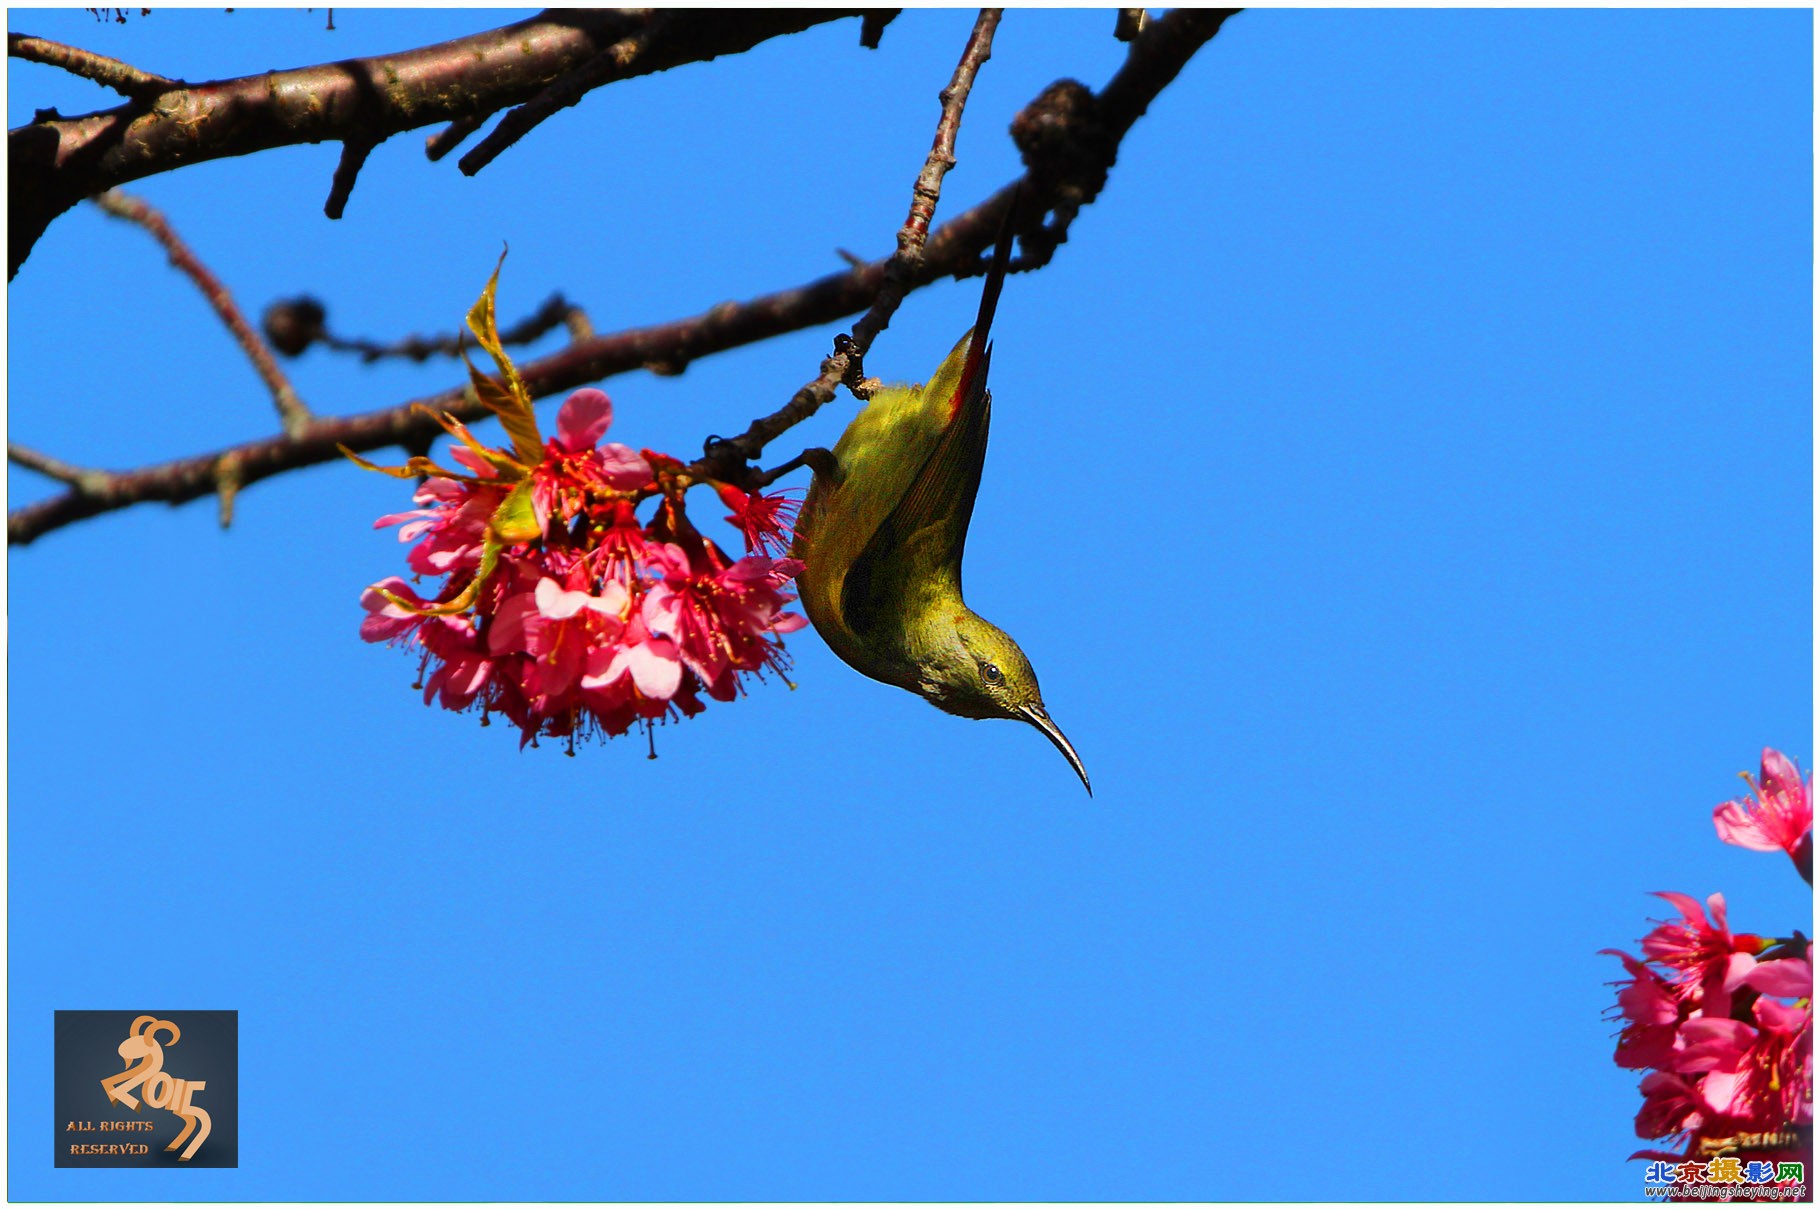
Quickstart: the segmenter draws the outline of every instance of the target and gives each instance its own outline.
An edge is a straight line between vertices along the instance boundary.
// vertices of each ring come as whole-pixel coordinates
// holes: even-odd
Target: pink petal
[[[1750,974],[1757,965],[1756,959],[1752,955],[1744,953],[1733,953],[1727,958],[1721,989],[1724,993],[1730,993],[1749,981]]]
[[[596,388],[589,387],[575,391],[563,403],[557,417],[557,442],[570,452],[580,452],[595,447],[611,425],[612,405],[606,393]]]
[[[626,650],[626,664],[640,693],[649,698],[667,700],[675,694],[681,682],[682,666],[674,656],[674,645],[659,639]]]
[[[424,604],[421,597],[401,578],[393,576],[363,590],[360,602],[369,615],[362,621],[359,632],[362,639],[369,642],[384,642],[408,632],[420,624],[423,618],[386,599],[378,590],[383,588],[406,601],[418,605]]]
[[[1715,1071],[1709,1073],[1700,1081],[1697,1089],[1699,1096],[1705,1107],[1715,1114],[1730,1117],[1747,1116],[1749,1108],[1745,1077],[1741,1073]]]
[[[1777,1000],[1760,998],[1754,1006],[1755,1016],[1765,1029],[1778,1033],[1793,1035],[1807,1027],[1811,1009],[1784,1004]],[[1811,984],[1811,979],[1807,988],[1798,993],[1786,993],[1805,995]]]
[[[458,481],[439,476],[426,479],[413,496],[414,501],[421,504],[440,502],[456,506],[461,503],[468,490],[466,486]]]
[[[1755,964],[1741,981],[1766,995],[1784,997],[1811,997],[1813,989],[1813,972],[1810,962],[1800,959],[1778,959]]]
[[[1691,896],[1677,892],[1652,892],[1656,896],[1666,899],[1679,910],[1687,921],[1703,926],[1707,923],[1700,904]]]
[[[681,605],[680,595],[666,585],[659,585],[645,596],[641,610],[641,615],[647,629],[652,633],[674,636],[678,623],[678,615]]]
[[[788,612],[775,615],[770,622],[770,629],[778,633],[789,633],[801,629],[809,624],[807,618],[802,615]]]
[[[1761,763],[1761,793],[1766,796],[1779,796],[1784,794],[1799,793],[1804,788],[1798,772],[1792,763],[1779,751],[1766,747],[1763,751]]]
[[[623,490],[635,489],[652,480],[654,474],[649,464],[642,456],[623,444],[610,443],[600,448],[603,477],[610,486]]]
[[[589,596],[584,590],[565,591],[552,578],[544,577],[539,582],[535,590],[535,596],[538,612],[544,617],[556,620],[570,619],[589,603]]]
[[[1722,893],[1715,892],[1707,898],[1707,906],[1710,911],[1713,923],[1717,931],[1724,933],[1728,931],[1728,926],[1726,914],[1726,904]]]
[[[439,672],[443,679],[441,687],[441,700],[444,707],[453,710],[459,710],[468,706],[485,686],[490,677],[492,662],[485,660],[463,660],[445,665]]]
[[[492,478],[498,476],[495,468],[464,444],[456,443],[450,449],[451,457],[479,477]]]
[[[1687,1045],[1675,1065],[1676,1071],[1692,1072],[1735,1069],[1738,1061],[1756,1037],[1756,1030],[1747,1024],[1726,1018],[1702,1018],[1687,1021],[1682,1027],[1681,1036]]]
[[[494,614],[488,629],[488,650],[495,655],[519,651],[531,653],[532,647],[529,621],[539,616],[536,604],[531,593],[520,593],[505,600]]]
[[[1761,820],[1750,813],[1747,801],[1733,800],[1714,808],[1714,823],[1717,834],[1722,842],[1757,851],[1774,851],[1784,847],[1767,833]]]
[[[431,510],[418,509],[386,515],[375,520],[372,526],[375,530],[415,519],[429,518],[433,519],[441,515],[441,510]]]

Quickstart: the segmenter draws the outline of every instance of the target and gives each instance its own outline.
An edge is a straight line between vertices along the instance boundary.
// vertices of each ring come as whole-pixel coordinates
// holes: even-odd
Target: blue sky
[[[791,638],[794,675],[643,742],[519,751],[509,730],[418,705],[412,658],[357,640],[360,587],[402,569],[401,548],[370,521],[405,506],[401,484],[334,465],[255,485],[224,534],[209,502],[116,512],[10,553],[10,1194],[13,1198],[1202,1199],[1635,1199],[1635,1077],[1610,1064],[1613,961],[1664,909],[1646,891],[1726,892],[1741,930],[1809,929],[1810,897],[1783,859],[1720,846],[1709,817],[1768,743],[1811,765],[1811,15],[1802,11],[1252,11],[1232,19],[1127,139],[1109,185],[1050,267],[1008,283],[995,332],[993,441],[967,552],[969,603],[1017,636],[1094,778],[1094,799],[1029,728],[956,719],[847,669],[809,632]],[[380,337],[453,329],[508,241],[503,317],[564,291],[604,330],[686,315],[835,270],[835,248],[888,252],[972,14],[907,11],[867,53],[851,21],[589,96],[469,180],[405,135],[375,151],[339,224],[320,215],[337,149],[307,146],[203,165],[139,184],[251,310],[298,291],[323,297],[337,330]],[[272,432],[270,402],[229,338],[142,232],[84,208],[56,222],[9,289],[10,438],[82,464],[131,467]],[[50,1168],[51,1012],[139,1005],[240,1010],[241,1167],[173,1176]],[[78,12],[15,11],[13,26],[193,80],[405,48],[497,24],[494,13],[337,10],[332,34],[320,13],[158,11],[117,26]],[[970,205],[1016,175],[1009,119],[1053,78],[1104,83],[1122,56],[1107,12],[1010,12],[970,103],[942,211]],[[833,327],[698,361],[682,377],[609,379],[618,440],[684,454],[776,407],[815,372]],[[912,295],[867,362],[885,378],[924,378],[973,316],[977,282]],[[290,369],[319,412],[365,411],[457,382],[450,365],[366,367],[314,351]],[[99,88],[12,60],[8,123],[111,105]],[[832,444],[855,405],[842,398],[781,445]],[[10,471],[11,505],[49,493],[42,479]]]

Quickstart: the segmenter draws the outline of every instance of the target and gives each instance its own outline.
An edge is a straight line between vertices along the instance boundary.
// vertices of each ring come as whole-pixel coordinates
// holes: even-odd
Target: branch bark
[[[177,81],[142,71],[121,61],[79,48],[24,34],[8,33],[8,56],[56,67],[105,86],[131,99],[148,99],[167,89],[179,86]]]
[[[943,277],[976,275],[1014,197],[1020,198],[1018,233],[1028,244],[1033,235],[1047,234],[1049,254],[1065,235],[1065,220],[1098,195],[1124,134],[1234,10],[1177,10],[1149,23],[1106,88],[1096,95],[1074,82],[1067,107],[1052,104],[1055,85],[1020,113],[1012,129],[1040,130],[1042,138],[1020,139],[1029,171],[985,201],[934,229],[904,286],[906,293]],[[67,524],[137,503],[159,501],[176,504],[302,467],[340,459],[337,444],[362,452],[390,445],[423,448],[443,431],[418,405],[472,421],[490,414],[467,387],[375,411],[341,418],[315,418],[296,436],[273,436],[202,455],[123,472],[94,472],[85,486],[12,511],[8,518],[9,544],[24,544]],[[532,396],[541,398],[646,366],[680,367],[699,357],[856,314],[873,305],[886,283],[887,261],[876,261],[738,304],[728,302],[689,318],[575,342],[560,352],[519,367]],[[1053,209],[1064,230],[1035,227]],[[755,459],[781,429],[741,453]],[[1013,269],[1045,263],[1047,256],[1025,257]]]
[[[291,145],[329,141],[375,145],[398,133],[423,126],[472,119],[525,102],[645,26],[644,10],[547,10],[538,16],[501,28],[395,55],[356,59],[199,84],[178,84],[111,110],[69,118],[51,114],[9,132],[9,280],[18,270],[50,223],[86,196],[180,166]],[[745,51],[766,40],[846,16],[859,15],[859,10],[676,10],[618,79]],[[163,79],[136,72],[145,82]]]

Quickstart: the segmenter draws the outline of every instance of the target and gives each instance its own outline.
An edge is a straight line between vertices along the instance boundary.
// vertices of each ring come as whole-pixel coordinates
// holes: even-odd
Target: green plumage
[[[1066,738],[1048,717],[1033,669],[1013,639],[965,606],[960,565],[987,449],[991,399],[986,387],[991,322],[1010,256],[1009,234],[1001,236],[984,288],[978,322],[956,345],[926,385],[881,387],[847,429],[833,451],[838,474],[816,474],[798,520],[793,553],[806,564],[797,581],[805,613],[836,654],[866,676],[913,691],[947,712],[973,718],[1013,718],[1033,724],[1053,741],[1088,785],[1085,771]]]

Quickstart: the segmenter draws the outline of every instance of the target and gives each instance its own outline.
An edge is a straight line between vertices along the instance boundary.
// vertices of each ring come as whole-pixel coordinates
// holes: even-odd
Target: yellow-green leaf
[[[503,480],[509,482],[524,478],[528,473],[528,468],[504,453],[482,444],[471,433],[467,426],[450,414],[433,410],[420,404],[415,406],[436,420],[447,432],[465,445],[479,458],[495,468]]]
[[[542,536],[542,528],[537,519],[533,497],[533,480],[527,479],[520,482],[503,500],[490,519],[489,528],[501,541],[508,544],[532,541]]]
[[[468,324],[480,344],[493,358],[506,381],[503,387],[482,375],[469,363],[477,393],[482,403],[497,414],[511,438],[519,459],[528,465],[535,465],[544,458],[544,443],[537,425],[530,395],[512,362],[506,354],[497,332],[495,298],[498,275],[505,256],[504,252],[480,297],[468,314]]]
[[[481,561],[474,578],[455,599],[437,604],[420,606],[407,601],[388,589],[375,585],[372,589],[393,604],[416,616],[446,616],[464,613],[474,605],[480,591],[496,568],[499,553],[504,546],[500,541],[490,534],[484,538]]]

